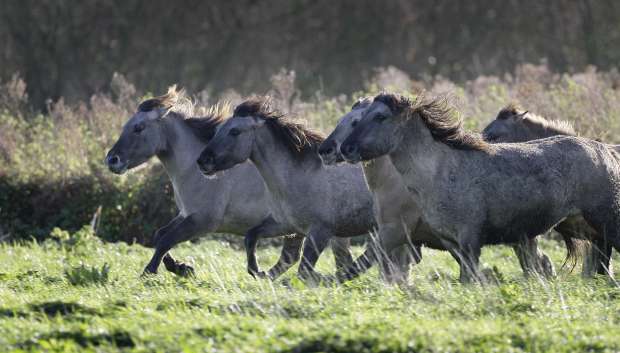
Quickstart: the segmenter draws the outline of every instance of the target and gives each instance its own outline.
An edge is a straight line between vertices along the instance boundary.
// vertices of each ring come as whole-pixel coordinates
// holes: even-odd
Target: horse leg
[[[401,253],[401,248],[409,248],[408,236],[402,224],[381,224],[379,235],[379,239],[382,247],[379,249],[381,262],[381,274],[383,279],[389,283],[402,283],[406,281],[406,275],[409,269],[409,262],[404,265],[401,261],[400,257]]]
[[[588,265],[584,264],[587,269],[588,274],[595,273],[611,276],[611,247],[615,248],[617,252],[620,251],[620,212],[617,203],[613,203],[616,209],[606,209],[602,211],[599,209],[592,212],[584,213],[583,215],[588,224],[594,228],[597,234],[592,243]],[[586,271],[584,267],[584,274]]]
[[[328,245],[332,236],[330,232],[320,229],[315,228],[310,231],[305,241],[303,249],[302,258],[298,271],[298,277],[303,280],[308,280],[319,281],[321,277],[314,269],[320,255]]]
[[[586,252],[583,261],[582,272],[582,276],[586,278],[592,277],[596,274],[612,276],[610,263],[612,247],[610,243],[600,236],[600,232],[596,231],[587,220],[580,217],[574,217],[565,220],[556,226],[555,230],[561,234],[564,238],[583,239],[589,239],[591,243],[589,248]]]
[[[165,254],[162,260],[167,270],[178,275],[183,275],[190,272],[193,272],[193,269],[189,266],[174,259],[169,252]],[[157,245],[157,241],[173,228],[177,225],[182,221],[184,217],[180,215],[178,215],[166,225],[155,232],[152,243]]]
[[[539,249],[537,239],[523,238],[517,244],[513,245],[513,248],[522,268],[524,275],[527,277],[535,274],[540,275],[546,278],[553,278],[556,274],[553,265],[548,256]]]
[[[295,264],[299,259],[304,241],[305,237],[302,235],[295,234],[297,235],[293,235],[285,237],[280,257],[278,261],[268,272],[268,277],[273,280],[277,278]]]
[[[484,277],[478,268],[481,249],[480,241],[477,235],[467,233],[458,237],[458,243],[456,244],[445,242],[446,248],[459,264],[460,269],[459,280],[462,283],[484,283]]]
[[[336,268],[336,273],[343,273],[345,276],[348,269],[352,268],[353,264],[353,259],[352,255],[350,251],[350,238],[333,237],[330,243],[334,257]]]
[[[144,274],[155,274],[162,260],[168,251],[177,244],[190,239],[202,231],[209,232],[209,227],[204,227],[195,219],[197,215],[193,214],[186,217],[169,229],[166,233],[161,235],[157,241],[155,252],[151,260],[144,270]],[[177,270],[182,272],[176,274],[185,275],[190,275],[193,269],[186,265],[180,264]]]
[[[587,278],[592,277],[596,274],[613,277],[611,263],[612,245],[605,238],[598,238],[593,240],[590,247],[585,256],[582,272],[582,276]]]
[[[360,275],[364,273],[377,261],[378,255],[378,245],[376,240],[370,233],[370,240],[366,242],[365,252],[355,259],[346,269],[342,269],[342,265],[339,269],[337,274],[338,280],[342,282],[352,280],[356,278]]]
[[[289,231],[283,224],[279,223],[270,215],[266,218],[258,225],[248,230],[245,235],[244,242],[247,259],[247,272],[254,277],[259,277],[263,278],[268,276],[265,272],[260,270],[256,255],[256,249],[259,239],[284,235]],[[303,236],[294,235],[291,239],[285,238],[280,258],[278,262],[270,271],[273,276],[269,275],[269,279],[274,279],[289,268],[298,260],[299,254],[295,255],[295,246],[300,248],[303,241]]]
[[[392,260],[393,265],[394,269],[391,273],[392,277],[392,282],[400,284],[406,284],[408,281],[410,265],[413,263],[417,263],[418,255],[421,254],[421,247],[408,244],[399,247],[393,250],[390,256]]]

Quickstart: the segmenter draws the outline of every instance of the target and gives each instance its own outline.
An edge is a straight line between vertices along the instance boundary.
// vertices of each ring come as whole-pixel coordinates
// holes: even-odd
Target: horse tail
[[[569,236],[559,233],[562,237],[565,244],[567,250],[567,254],[561,267],[563,269],[568,268],[568,272],[572,272],[576,266],[578,259],[580,259],[583,253],[584,246],[584,242],[581,241]]]

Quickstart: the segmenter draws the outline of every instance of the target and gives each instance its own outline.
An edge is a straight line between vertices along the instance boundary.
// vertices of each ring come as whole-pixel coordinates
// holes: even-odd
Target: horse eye
[[[229,135],[233,136],[237,136],[242,132],[239,129],[233,128],[229,131]]]
[[[359,120],[353,120],[351,124],[352,127],[355,127],[357,125],[358,121]]]
[[[388,117],[382,114],[379,114],[374,118],[378,121],[383,121]]]
[[[144,123],[139,123],[135,125],[134,126],[134,133],[139,133],[144,130],[145,126]]]

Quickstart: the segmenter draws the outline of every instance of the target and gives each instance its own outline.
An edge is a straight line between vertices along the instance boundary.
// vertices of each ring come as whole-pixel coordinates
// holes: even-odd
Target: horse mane
[[[550,120],[522,109],[520,106],[513,102],[501,109],[496,118],[496,120],[504,120],[514,118],[518,116],[522,116],[523,122],[529,125],[548,131],[555,135],[564,135],[575,136],[577,135],[571,122],[563,120]]]
[[[262,97],[253,97],[239,104],[234,110],[233,116],[238,117],[256,117],[264,120],[266,124],[275,135],[277,139],[283,142],[294,155],[299,155],[308,152],[315,153],[320,145],[325,139],[321,134],[307,128],[302,124],[292,121],[283,114],[272,108],[270,99]]]
[[[353,105],[352,104],[351,111],[359,109],[368,107],[372,102],[373,100],[373,98],[369,96],[359,98]]]
[[[455,110],[449,104],[448,98],[444,97],[438,97],[431,99],[427,99],[422,94],[413,101],[401,95],[386,93],[381,93],[373,99],[388,106],[392,113],[396,115],[404,113],[408,119],[418,116],[429,130],[434,139],[447,145],[452,148],[463,150],[473,150],[484,151],[488,150],[490,145],[478,135],[466,131],[462,126],[462,121]]]
[[[167,94],[145,100],[138,105],[138,112],[148,112],[157,109],[163,109],[167,111],[164,117],[183,121],[197,138],[204,142],[210,141],[215,134],[217,126],[223,122],[225,117],[230,111],[230,105],[226,103],[213,105],[207,109],[201,108],[201,116],[194,116],[196,108],[195,104],[187,97],[183,89],[177,91],[175,84],[168,88]]]

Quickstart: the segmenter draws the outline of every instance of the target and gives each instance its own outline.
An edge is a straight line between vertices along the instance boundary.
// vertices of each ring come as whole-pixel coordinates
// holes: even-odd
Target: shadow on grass
[[[87,347],[98,346],[108,344],[123,348],[135,347],[135,343],[130,334],[126,331],[114,331],[110,333],[104,333],[92,335],[81,331],[56,331],[31,338],[19,344],[20,347],[27,348],[37,347],[41,346],[41,342],[57,340],[55,341],[71,341],[82,347]]]

